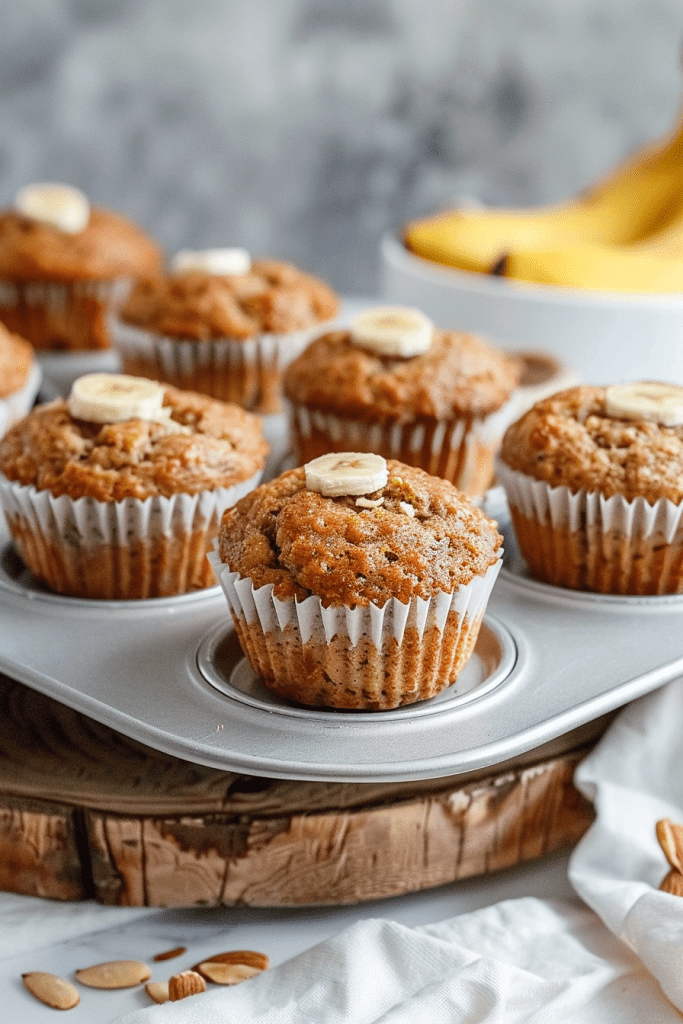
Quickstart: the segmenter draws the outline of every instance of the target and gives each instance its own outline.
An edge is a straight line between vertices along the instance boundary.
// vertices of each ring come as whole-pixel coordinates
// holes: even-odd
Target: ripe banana
[[[562,248],[529,250],[509,253],[501,263],[500,271],[503,276],[523,281],[582,289],[627,293],[660,293],[683,292],[683,255],[659,253],[644,246],[621,247],[587,243],[580,243]]]
[[[409,224],[404,233],[405,244],[410,250],[428,259],[467,270],[490,273],[506,253],[520,253],[526,250],[554,251],[579,243],[597,243],[607,245],[630,245],[659,230],[669,219],[672,206],[677,205],[683,184],[683,119],[674,132],[661,142],[643,149],[583,194],[574,199],[552,205],[526,209],[459,209]]]

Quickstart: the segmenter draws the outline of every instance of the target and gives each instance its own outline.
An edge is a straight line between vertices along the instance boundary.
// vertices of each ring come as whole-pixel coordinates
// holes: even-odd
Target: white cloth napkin
[[[584,908],[529,898],[508,901],[431,926],[410,928],[392,921],[369,919],[354,925],[282,965],[234,988],[210,988],[206,993],[126,1015],[118,1024],[372,1024],[451,1024],[611,1024],[680,1023],[680,1018],[638,959]]]
[[[618,717],[590,756],[580,765],[575,778],[576,784],[595,804],[598,818],[574,852],[570,862],[569,877],[576,890],[621,940],[633,949],[659,982],[670,1000],[683,1012],[683,899],[657,890],[669,867],[655,837],[656,820],[668,817],[683,824],[683,680],[678,680],[630,705]]]
[[[683,683],[683,679],[632,704],[621,714],[577,772],[577,783],[596,805],[597,819],[572,856],[570,876],[575,888],[593,910],[532,898],[510,900],[434,925],[412,928],[390,921],[372,919],[359,922],[278,967],[234,988],[211,988],[201,995],[128,1014],[118,1024],[333,1024],[558,1024],[680,1024],[683,1004],[683,899],[659,892],[657,888],[668,868],[655,836],[655,821],[666,816],[683,823]]]

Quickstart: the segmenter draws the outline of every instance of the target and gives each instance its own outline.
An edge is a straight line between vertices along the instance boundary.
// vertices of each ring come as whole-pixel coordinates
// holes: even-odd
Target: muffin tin
[[[349,782],[400,781],[457,775],[500,764],[561,737],[683,673],[683,636],[680,630],[683,597],[628,598],[564,591],[530,579],[516,550],[503,494],[492,490],[487,497],[487,508],[506,534],[506,561],[494,588],[473,657],[454,685],[432,700],[382,713],[320,710],[287,704],[266,690],[243,661],[231,624],[226,601],[218,587],[180,597],[133,602],[99,602],[51,595],[29,576],[11,546],[4,524],[0,530],[0,668],[14,678],[150,746],[191,761],[238,772],[289,779]]]

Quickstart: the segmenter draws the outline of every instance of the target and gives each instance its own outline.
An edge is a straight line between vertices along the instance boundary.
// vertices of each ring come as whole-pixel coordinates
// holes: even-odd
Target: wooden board
[[[571,784],[574,769],[591,745],[529,758],[527,762],[463,777],[404,783],[360,784],[293,782],[247,776],[192,764],[148,748],[0,674],[0,883],[1,890],[65,899],[95,898],[105,904],[163,906],[239,904],[263,907],[353,903],[418,890],[515,865],[576,842],[594,818],[592,808]]]

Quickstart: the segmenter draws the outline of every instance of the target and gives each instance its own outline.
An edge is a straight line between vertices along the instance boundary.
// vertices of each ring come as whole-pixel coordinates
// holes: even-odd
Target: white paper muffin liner
[[[250,478],[229,487],[203,491],[195,495],[179,493],[170,497],[154,496],[143,500],[131,498],[104,503],[88,496],[75,499],[11,481],[0,475],[0,501],[16,546],[29,570],[56,592],[78,596],[106,599],[166,596],[213,584],[213,577],[206,558],[206,553],[218,529],[223,511],[255,487],[263,474],[259,471]]]
[[[533,574],[540,579],[557,585],[617,594],[663,594],[683,592],[683,504],[678,505],[665,498],[649,504],[642,496],[629,501],[619,494],[607,497],[596,491],[580,490],[574,493],[566,486],[553,487],[524,473],[512,469],[499,459],[496,468],[499,479],[505,489],[520,549]]]
[[[18,282],[0,279],[0,318],[10,329],[30,341],[37,350],[65,352],[99,350],[109,348],[108,316],[123,300],[130,289],[131,281],[127,277],[107,280],[82,279],[68,282],[54,281],[38,281]]]
[[[490,485],[493,477],[493,461],[503,433],[509,422],[509,414],[505,406],[486,417],[445,420],[397,422],[390,424],[341,417],[328,411],[314,410],[293,401],[290,406],[291,431],[296,451],[296,461],[303,464],[320,455],[336,451],[372,452],[420,468],[433,475],[450,481],[469,496],[481,496]]]
[[[351,707],[388,708],[430,697],[452,683],[472,652],[490,593],[502,563],[500,558],[482,575],[452,592],[425,599],[415,596],[406,605],[393,597],[383,605],[325,607],[316,595],[299,602],[292,598],[282,600],[273,595],[273,584],[255,588],[251,580],[233,572],[213,550],[208,558],[224,591],[242,647],[251,665],[269,687],[284,696],[305,703]],[[316,671],[321,675],[322,689],[315,693]]]
[[[25,416],[32,408],[41,385],[42,377],[41,367],[34,358],[26,383],[21,389],[5,397],[0,399],[0,438],[4,435],[12,425]]]
[[[196,340],[159,335],[126,323],[117,318],[111,321],[112,342],[121,355],[124,372],[139,376],[148,376],[184,389],[197,391],[225,401],[231,401],[261,413],[275,413],[281,410],[281,378],[284,368],[301,353],[313,338],[322,332],[332,329],[332,322],[317,324],[305,329],[286,333],[262,333],[246,339],[225,338]]]

